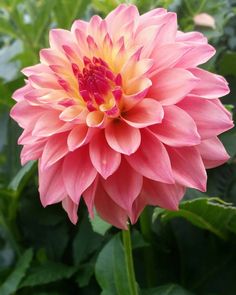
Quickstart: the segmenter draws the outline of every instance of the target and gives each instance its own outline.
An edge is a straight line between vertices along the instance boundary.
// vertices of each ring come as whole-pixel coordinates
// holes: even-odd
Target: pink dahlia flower
[[[160,8],[141,15],[135,6],[122,4],[113,11],[103,20],[98,15],[93,16],[89,22],[78,20],[73,23],[71,30],[53,29],[50,33],[50,48],[40,50],[40,64],[23,69],[23,73],[27,76],[26,85],[14,93],[13,97],[17,102],[10,114],[24,130],[18,141],[23,146],[21,154],[22,165],[28,161],[39,159],[39,189],[41,201],[44,206],[60,202],[73,223],[77,223],[77,210],[82,197],[92,217],[94,208],[102,218],[119,228],[126,228],[127,218],[134,224],[145,205],[151,205],[176,210],[186,188],[190,187],[205,191],[207,178],[206,169],[218,166],[228,160],[228,155],[217,136],[233,126],[230,113],[221,104],[219,97],[226,95],[230,91],[223,77],[197,67],[213,56],[215,51],[202,34],[196,32],[184,33],[177,30],[176,14]]]

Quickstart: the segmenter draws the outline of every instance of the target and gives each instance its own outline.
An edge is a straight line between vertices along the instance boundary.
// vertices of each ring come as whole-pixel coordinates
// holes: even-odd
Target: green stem
[[[147,242],[151,245],[149,246],[144,248],[144,257],[145,269],[146,277],[147,287],[152,287],[156,285],[157,274],[155,266],[155,262],[156,260],[152,247],[151,248],[152,243],[152,239],[151,220],[150,215],[148,209],[149,208],[145,208],[141,215],[139,219],[141,232],[146,242]]]
[[[123,230],[122,233],[123,242],[125,255],[126,268],[127,270],[130,295],[138,295],[138,291],[136,282],[134,268],[132,252],[131,239],[130,233],[130,229],[128,227],[128,230]]]

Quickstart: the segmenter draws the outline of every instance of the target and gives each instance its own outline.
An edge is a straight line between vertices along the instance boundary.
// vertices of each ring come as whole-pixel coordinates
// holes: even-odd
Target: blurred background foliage
[[[38,62],[38,51],[48,45],[48,30],[54,27],[69,28],[75,18],[89,19],[95,13],[104,16],[124,0],[0,0],[0,182],[0,295],[18,294],[23,295],[56,295],[79,294],[128,295],[127,280],[127,273],[124,267],[124,253],[119,231],[111,227],[96,216],[95,220],[89,221],[84,205],[79,210],[79,224],[75,227],[69,222],[65,213],[60,206],[54,206],[43,209],[39,202],[37,187],[37,170],[36,163],[30,163],[21,169],[19,161],[20,148],[16,145],[20,130],[9,117],[9,110],[13,104],[11,97],[13,91],[23,85],[23,76],[20,72],[21,68]],[[209,295],[232,295],[236,294],[236,153],[236,132],[235,128],[221,136],[226,148],[232,157],[229,163],[209,171],[208,189],[206,195],[191,189],[187,193],[178,212],[170,212],[157,208],[147,208],[136,225],[132,228],[132,238],[135,267],[141,295],[188,295],[192,294]],[[197,30],[202,31],[217,49],[217,53],[213,59],[203,66],[209,70],[224,75],[230,83],[231,92],[223,101],[232,112],[236,102],[236,0],[132,0],[127,2],[136,4],[142,13],[160,5],[178,13],[180,29],[184,31]],[[194,22],[194,16],[200,13],[207,13],[215,19],[215,28],[196,26]]]

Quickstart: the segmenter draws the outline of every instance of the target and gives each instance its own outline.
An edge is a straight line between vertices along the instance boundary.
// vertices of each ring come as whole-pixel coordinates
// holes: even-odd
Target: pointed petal
[[[105,190],[112,199],[117,204],[122,208],[128,212],[131,212],[132,206],[134,201],[140,193],[142,186],[142,176],[137,172],[127,163],[125,159],[122,159],[120,166],[117,171],[113,174],[107,179],[102,181],[103,186]]]
[[[64,160],[63,169],[63,177],[67,193],[73,201],[77,204],[79,203],[82,194],[93,182],[97,174],[96,170],[94,168],[91,163],[88,150],[86,146],[80,148],[66,156]]]
[[[89,128],[85,125],[81,124],[74,127],[71,131],[68,136],[67,145],[68,143],[68,149],[71,151],[73,151],[82,146],[90,142],[91,139],[96,133],[98,131],[93,128]]]
[[[233,121],[229,118],[228,113],[223,110],[221,106],[219,106],[213,101],[208,100],[196,97],[187,97],[178,104],[178,106],[188,113],[194,120],[197,126],[198,132],[202,139],[210,138],[216,136],[225,131],[233,127]]]
[[[77,212],[78,210],[78,205],[72,201],[69,197],[65,197],[67,198],[63,199],[62,204],[63,208],[67,213],[70,220],[73,224],[76,224],[78,220]]]
[[[99,176],[97,176],[92,184],[85,190],[83,194],[83,198],[85,202],[88,209],[90,218],[94,218],[94,200],[97,192],[97,188],[99,183]]]
[[[93,165],[96,169],[101,175],[105,179],[111,175],[117,170],[119,166],[121,161],[121,154],[115,151],[108,145],[103,132],[101,132],[95,137],[94,137],[90,143],[89,147],[90,157],[91,160]]]
[[[158,138],[162,142],[170,146],[178,147],[185,146],[190,146],[199,144],[201,139],[199,133],[198,135],[197,127],[193,119],[184,111],[180,108],[174,105],[170,106],[164,106],[164,114],[165,112],[164,118],[161,123],[162,124],[158,124],[148,127]]]
[[[97,211],[101,218],[120,229],[127,229],[127,219],[128,219],[126,211],[116,204],[109,196],[105,191],[101,185],[99,185],[97,191],[95,198],[95,206]]]
[[[198,79],[195,77],[188,71],[184,69],[176,68],[168,69],[164,70],[156,75],[153,79],[153,85],[148,92],[148,96],[156,99],[164,105],[168,105],[176,103],[182,99],[197,85]]]
[[[122,114],[122,117],[125,122],[131,126],[132,126],[136,128],[141,128],[161,122],[163,118],[164,114],[163,109],[160,103],[153,99],[148,98],[144,99],[140,102],[141,103],[136,104],[133,108],[125,113]]]
[[[41,170],[40,166],[41,166],[39,162],[39,188],[40,198],[41,202],[44,207],[61,201],[65,198],[67,194],[63,183],[62,172],[61,174],[62,168],[62,161],[60,161],[46,169]]]
[[[197,68],[192,68],[194,69],[189,69],[189,70],[193,75],[199,79],[200,79],[196,86],[192,91],[191,94],[192,94],[210,99],[212,99],[224,96],[229,93],[229,89],[227,81],[221,76],[217,75],[201,69]]]
[[[228,161],[230,157],[227,153],[223,145],[220,140],[216,137],[214,137],[203,141],[202,142],[197,148],[201,155],[204,164],[207,169],[209,168],[213,168],[221,165],[227,161]]]
[[[105,136],[108,143],[111,148],[120,153],[129,155],[135,152],[138,148],[140,144],[141,140],[141,138],[140,131],[128,125],[124,122],[120,120],[114,120],[106,127],[105,132]]]
[[[169,155],[174,176],[177,182],[185,186],[194,188],[198,189],[202,191],[206,191],[206,185],[207,177],[205,169],[199,151],[194,147],[184,147],[178,148],[166,147]]]
[[[66,155],[69,151],[68,152],[67,141],[68,134],[67,132],[65,133],[60,133],[52,136],[48,139],[44,148],[41,160],[41,168],[43,169],[47,168],[55,163]]]
[[[147,130],[142,130],[142,139],[141,144],[137,152],[131,155],[126,157],[126,158],[129,163],[135,170],[141,174],[146,177],[157,181],[161,181],[167,183],[174,183],[174,180],[168,155],[164,146],[157,137]]]
[[[184,186],[182,186],[176,183],[177,184],[166,184],[159,182],[153,181],[148,179],[144,179],[144,181],[143,188],[141,193],[142,197],[146,200],[147,204],[155,206],[159,206],[166,209],[171,210],[177,210],[180,201],[183,197],[185,192],[185,190]]]

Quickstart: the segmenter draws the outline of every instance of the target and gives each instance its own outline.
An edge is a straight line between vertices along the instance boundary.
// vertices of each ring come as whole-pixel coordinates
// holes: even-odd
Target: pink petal
[[[147,130],[142,130],[142,139],[141,144],[137,152],[131,155],[126,157],[126,158],[129,163],[135,170],[141,174],[146,177],[157,181],[161,181],[167,183],[174,183],[174,180],[172,172],[169,158],[165,148],[158,138],[149,131]]]
[[[194,16],[194,21],[195,25],[209,27],[213,29],[215,29],[215,19],[210,15],[206,13],[201,13],[199,14]]]
[[[129,213],[129,217],[131,224],[135,224],[137,221],[140,215],[144,209],[147,205],[147,200],[143,196],[142,191],[137,198],[135,200],[132,207],[132,211],[130,215]]]
[[[189,32],[185,33],[185,32],[178,31],[177,33],[176,40],[177,42],[194,43],[192,42],[199,44],[199,43],[203,44],[207,44],[208,42],[207,38],[201,33],[199,32]]]
[[[100,132],[97,136],[92,139],[89,145],[90,158],[92,162],[93,165],[96,169],[101,175],[102,177],[106,179],[111,175],[117,170],[119,166],[121,161],[121,157],[120,153],[117,152],[110,148],[110,146],[108,145],[103,132]]]
[[[164,105],[168,105],[176,103],[182,99],[197,85],[198,79],[193,76],[190,72],[184,69],[176,68],[168,69],[164,70],[156,75],[153,79],[153,85],[148,92],[148,96],[155,98],[159,101]]]
[[[37,64],[32,66],[27,67],[20,71],[22,72],[22,73],[28,77],[32,75],[35,75],[43,73],[48,73],[48,74],[52,73],[51,69],[47,65],[41,64]]]
[[[127,229],[127,215],[126,211],[116,204],[109,196],[105,191],[101,185],[99,185],[97,191],[95,198],[95,206],[97,211],[101,218],[120,229]]]
[[[195,97],[191,97],[189,96],[179,103],[178,106],[187,112],[194,120],[197,126],[198,132],[203,139],[210,138],[215,136],[233,127],[233,123],[226,112],[219,106],[213,101],[207,100],[201,98]]]
[[[150,130],[157,136],[160,141],[168,145],[176,147],[196,145],[200,143],[200,137],[197,130],[197,127],[193,119],[184,111],[180,108],[174,105],[164,107],[164,118],[161,123],[156,125],[150,126]]]
[[[189,69],[189,70],[193,75],[199,79],[200,79],[196,86],[192,91],[191,94],[204,97],[209,99],[214,98],[216,98],[224,96],[229,93],[228,83],[227,82],[223,77],[209,72],[198,68],[192,68],[194,69]]]
[[[65,133],[60,133],[52,136],[48,139],[43,151],[41,162],[41,168],[44,169],[52,165],[65,156],[69,151],[68,152],[67,141],[68,134],[67,132]]]
[[[130,110],[125,113],[122,113],[122,117],[125,122],[131,126],[135,127],[136,128],[141,128],[161,122],[163,118],[164,114],[163,109],[160,103],[153,99],[147,98],[136,104],[131,110]]]
[[[70,31],[62,29],[51,29],[49,33],[49,39],[50,47],[59,51],[59,52],[62,51],[63,53],[63,48],[62,46],[66,44],[67,45],[74,47],[75,45],[75,40],[73,35]]]
[[[92,129],[94,128],[89,128],[85,125],[81,124],[74,127],[71,131],[68,136],[67,145],[68,143],[68,149],[71,151],[73,151],[78,148],[88,143],[95,134],[96,134],[97,130]]]
[[[185,186],[194,188],[198,189],[202,191],[206,191],[206,185],[207,177],[205,169],[199,151],[194,147],[184,147],[178,148],[166,147],[171,161],[172,170],[173,170],[174,177],[178,183]]]
[[[32,87],[29,83],[24,86],[18,89],[14,92],[12,96],[14,100],[18,102],[24,100],[24,98],[25,94],[26,94],[33,89],[32,88]]]
[[[140,144],[141,140],[141,138],[140,131],[130,126],[123,121],[116,119],[118,120],[113,120],[105,129],[105,136],[108,143],[111,148],[120,153],[124,154],[129,155],[135,152],[138,148]]]
[[[99,111],[91,111],[93,112],[89,112],[86,119],[86,122],[89,127],[98,127],[102,128],[103,124],[104,126],[105,117],[103,112]]]
[[[74,106],[67,107],[60,115],[59,118],[64,121],[69,121],[69,122],[74,120],[77,119],[83,122],[85,121],[87,113],[87,111],[84,107],[76,105],[72,105]]]
[[[169,12],[166,16],[166,22],[161,28],[159,31],[156,41],[157,46],[159,46],[167,44],[174,43],[176,39],[177,27],[177,17],[176,13]]]
[[[218,166],[221,165],[227,161],[230,157],[227,153],[223,145],[220,140],[216,137],[214,137],[203,141],[202,142],[197,148],[201,155],[204,164],[206,168],[213,168]]]
[[[62,161],[60,161],[45,169],[40,169],[41,163],[39,163],[39,190],[41,202],[44,207],[61,201],[67,196],[66,191],[63,183],[62,172]]]
[[[142,175],[137,172],[127,163],[125,159],[122,159],[120,166],[116,172],[111,175],[108,179],[102,181],[104,189],[115,203],[125,210],[131,213],[132,206],[134,201],[140,193],[142,186],[143,179]]]
[[[177,62],[183,58],[189,49],[189,47],[184,44],[180,43],[172,43],[174,44],[170,44],[164,45],[158,48],[158,50],[154,50],[151,56],[154,59],[155,63],[152,69],[152,73],[151,74],[152,76],[156,73],[161,71],[165,69],[169,69],[174,67]]]
[[[94,200],[97,192],[97,188],[99,181],[99,176],[97,176],[92,184],[85,190],[83,194],[83,198],[85,202],[89,212],[90,218],[94,218]]]
[[[201,44],[191,43],[193,44],[189,44],[189,50],[179,59],[178,63],[176,63],[175,67],[188,68],[192,68],[197,66],[206,62],[215,54],[216,50],[211,45],[207,44]]]
[[[66,156],[64,160],[63,169],[63,177],[67,193],[72,200],[77,204],[79,203],[82,194],[93,182],[97,174],[97,173],[92,164],[89,155],[88,149],[86,146],[80,148]]]
[[[147,204],[155,206],[159,206],[166,209],[171,210],[177,210],[180,201],[183,197],[185,192],[185,190],[184,186],[182,186],[176,183],[177,184],[166,184],[159,182],[153,181],[148,179],[144,179],[144,181],[143,188],[141,193],[142,197],[146,200]]]
[[[24,165],[29,161],[34,160],[36,160],[40,158],[42,154],[44,146],[45,146],[45,141],[40,141],[32,144],[28,144],[24,145],[21,151],[20,158],[21,156],[21,164]]]
[[[62,200],[62,204],[63,208],[67,213],[70,220],[73,224],[76,224],[78,220],[77,212],[78,208],[78,205],[72,201],[69,197],[66,197],[66,198]]]

